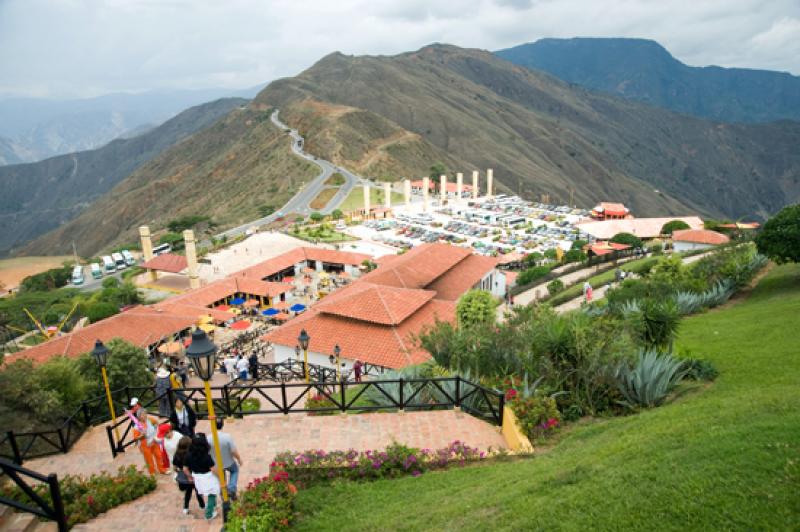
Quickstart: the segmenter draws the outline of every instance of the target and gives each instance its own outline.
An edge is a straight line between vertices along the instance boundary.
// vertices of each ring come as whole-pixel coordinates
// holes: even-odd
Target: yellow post
[[[220,449],[216,424],[216,419],[211,392],[210,381],[204,381],[206,399],[208,408],[208,418],[211,426],[212,436],[215,453],[216,463],[223,501],[224,503],[228,503],[228,494],[225,477],[225,472]]]
[[[115,426],[114,428],[115,432],[116,439],[118,443],[121,441],[116,423],[116,419],[115,410],[113,405],[113,401],[111,396],[110,391],[107,375],[105,367],[101,367],[101,372],[105,389],[111,416],[112,422]]]
[[[337,353],[336,362],[336,381],[340,383],[340,357]]]
[[[308,350],[304,348],[304,364],[305,378],[305,382],[308,383],[310,382],[309,376],[308,355]]]

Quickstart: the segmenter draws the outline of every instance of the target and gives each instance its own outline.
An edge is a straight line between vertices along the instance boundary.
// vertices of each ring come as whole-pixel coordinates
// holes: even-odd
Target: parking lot
[[[488,255],[504,254],[513,252],[528,253],[535,251],[541,252],[558,247],[568,250],[575,239],[589,240],[588,236],[577,228],[575,223],[587,217],[589,213],[585,210],[525,201],[515,196],[497,196],[491,199],[453,201],[443,206],[433,202],[428,212],[424,212],[421,203],[413,203],[409,206],[394,206],[394,219],[365,221],[362,225],[349,228],[347,232],[354,236],[402,249],[429,242],[449,242],[456,245],[473,248],[477,253]]]

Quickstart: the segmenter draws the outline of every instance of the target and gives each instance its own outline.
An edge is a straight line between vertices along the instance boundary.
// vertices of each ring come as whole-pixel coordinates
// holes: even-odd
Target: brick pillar
[[[146,262],[150,260],[154,257],[150,230],[148,226],[140,226],[139,231],[140,239],[144,260]],[[153,270],[148,270],[149,278],[151,282],[157,280],[157,272]]]
[[[185,244],[185,255],[187,260],[189,281],[190,281],[190,288],[195,289],[200,287],[200,283],[198,271],[198,265],[196,253],[195,240],[194,234],[192,230],[185,230],[183,233]]]

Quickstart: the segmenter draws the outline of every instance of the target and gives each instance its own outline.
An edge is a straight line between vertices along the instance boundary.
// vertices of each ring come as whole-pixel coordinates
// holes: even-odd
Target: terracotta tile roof
[[[187,260],[185,256],[167,253],[163,253],[142,264],[143,268],[173,273],[179,273],[188,267]]]
[[[606,214],[619,215],[625,215],[630,211],[621,203],[601,202],[596,206],[594,207],[593,211]]]
[[[235,273],[233,276],[263,279],[307,260],[313,260],[336,264],[343,264],[357,266],[367,259],[371,259],[371,256],[365,254],[311,247],[302,247],[294,249],[283,254]]]
[[[430,355],[415,343],[414,336],[419,334],[426,325],[432,325],[436,320],[454,322],[455,318],[455,303],[431,299],[399,325],[384,325],[318,312],[314,310],[302,314],[290,322],[275,329],[263,337],[265,340],[282,345],[294,346],[301,329],[305,328],[310,336],[309,351],[329,355],[333,354],[333,347],[338,344],[341,348],[343,357],[391,368],[400,368],[410,365],[418,364],[430,359]]]
[[[313,307],[322,313],[357,319],[363,321],[387,325],[398,325],[425,304],[436,296],[436,292],[428,290],[408,289],[402,289],[363,282],[356,282],[347,293],[332,299],[326,299]]]
[[[437,299],[456,301],[459,297],[472,288],[488,273],[495,268],[498,262],[497,258],[472,254],[468,256],[427,286],[426,288],[437,293]]]
[[[275,297],[293,289],[292,285],[283,283],[267,282],[252,278],[229,277],[211,283],[181,295],[171,298],[166,302],[175,303],[184,303],[197,306],[206,307],[234,294],[243,293],[254,296]]]
[[[616,243],[610,242],[596,242],[598,243],[588,244],[583,248],[591,252],[595,255],[600,256],[608,254],[613,252],[631,248],[630,245]]]
[[[714,231],[702,229],[688,229],[686,230],[677,230],[673,232],[672,237],[673,242],[685,242],[712,245],[719,245],[728,243],[730,240],[728,236]]]
[[[366,282],[401,288],[425,288],[431,283],[458,263],[472,254],[470,250],[446,244],[424,244],[414,248],[360,278]]]
[[[687,216],[685,217],[668,217],[594,221],[580,222],[576,225],[583,231],[591,235],[600,240],[607,240],[611,238],[616,234],[624,232],[633,234],[641,238],[654,238],[660,236],[660,232],[663,225],[672,220],[681,220],[687,223],[693,229],[703,229],[703,222],[698,216]]]
[[[155,308],[163,310],[172,314],[187,316],[194,315],[197,319],[201,316],[208,315],[218,322],[225,322],[236,317],[232,312],[218,310],[214,308],[210,308],[203,306],[179,302],[174,302],[171,298],[152,306]]]

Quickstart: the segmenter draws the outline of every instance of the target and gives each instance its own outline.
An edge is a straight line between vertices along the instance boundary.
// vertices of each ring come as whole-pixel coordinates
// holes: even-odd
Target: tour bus
[[[122,250],[121,253],[124,259],[127,266],[132,266],[136,264],[136,262],[134,258],[131,253],[127,250]]]
[[[83,267],[79,265],[75,265],[73,269],[72,276],[72,284],[76,285],[80,285],[84,283]]]
[[[170,244],[169,243],[165,243],[157,246],[153,248],[153,252],[154,256],[156,256],[167,253],[171,253],[172,249]]]
[[[127,266],[126,262],[124,258],[121,253],[117,252],[118,253],[112,253],[112,256],[111,256],[114,261],[116,265],[117,270],[121,270],[126,268]]]
[[[115,272],[117,268],[115,263],[110,256],[102,256],[103,266],[103,270],[106,274]]]
[[[91,263],[90,268],[91,274],[94,279],[101,279],[103,275],[101,267],[99,263]]]

